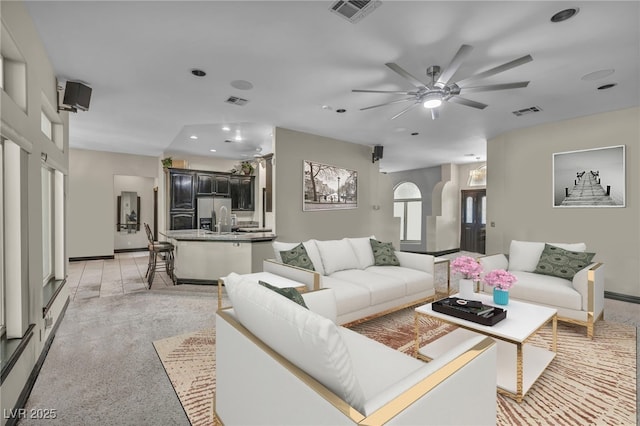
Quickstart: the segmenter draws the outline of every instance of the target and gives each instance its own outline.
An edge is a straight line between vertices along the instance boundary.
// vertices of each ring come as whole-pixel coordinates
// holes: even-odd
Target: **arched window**
[[[417,242],[421,241],[422,216],[421,212],[422,208],[422,198],[420,190],[414,183],[409,182],[405,182],[398,185],[394,190],[394,217],[399,217],[401,220],[400,241],[405,242]]]

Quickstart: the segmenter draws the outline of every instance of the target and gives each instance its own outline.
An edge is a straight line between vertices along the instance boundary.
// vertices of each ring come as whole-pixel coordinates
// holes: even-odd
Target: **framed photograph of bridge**
[[[564,208],[589,207],[625,207],[625,145],[614,146],[576,151],[556,153],[553,154],[553,207]]]
[[[350,209],[357,208],[358,200],[358,192],[357,171],[347,169],[335,166],[304,160],[303,165],[303,211],[335,210]]]

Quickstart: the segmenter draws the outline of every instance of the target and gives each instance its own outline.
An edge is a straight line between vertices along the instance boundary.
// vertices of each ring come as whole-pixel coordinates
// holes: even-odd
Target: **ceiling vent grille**
[[[531,107],[515,111],[511,112],[515,115],[519,117],[525,115],[531,114],[532,113],[536,113],[542,111],[541,107],[536,106],[532,106],[534,107]]]
[[[227,103],[228,103],[240,106],[244,106],[248,101],[248,100],[241,98],[233,96],[229,96],[225,101]]]
[[[381,0],[338,0],[330,5],[330,10],[334,13],[344,18],[355,24],[382,4]]]

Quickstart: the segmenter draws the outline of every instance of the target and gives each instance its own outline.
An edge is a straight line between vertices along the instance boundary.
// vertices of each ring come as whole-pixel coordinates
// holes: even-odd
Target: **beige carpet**
[[[498,395],[498,425],[634,425],[636,420],[636,327],[606,321],[597,323],[594,341],[586,338],[583,328],[560,324],[558,328],[558,355],[526,396],[521,405],[508,398]],[[209,329],[154,342],[158,354],[182,404],[191,422],[195,426],[215,424],[212,417],[212,399],[215,388],[215,329]],[[353,327],[354,330],[391,347],[413,355],[414,341],[413,310],[409,308]],[[441,336],[451,327],[424,319],[422,344]],[[532,342],[544,345],[550,341],[551,328],[542,329]]]

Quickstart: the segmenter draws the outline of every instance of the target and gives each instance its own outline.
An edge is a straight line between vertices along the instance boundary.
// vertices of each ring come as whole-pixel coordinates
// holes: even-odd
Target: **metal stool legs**
[[[173,284],[175,284],[174,267],[174,250],[173,245],[167,244],[149,244],[149,261],[147,271],[145,275],[148,283],[148,289],[150,289],[152,285],[156,270],[157,270],[158,258],[161,254],[164,254],[164,269],[171,279]]]

